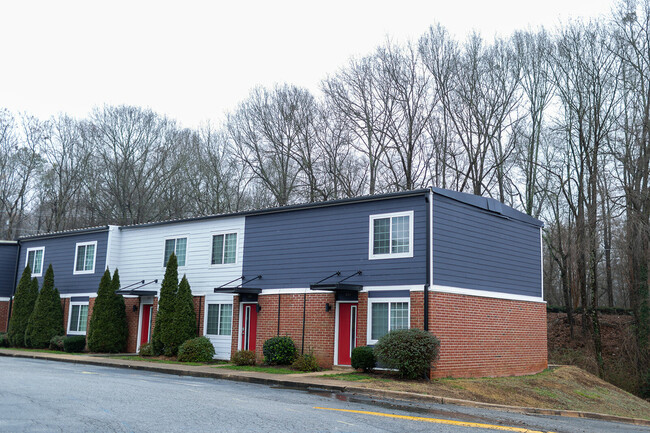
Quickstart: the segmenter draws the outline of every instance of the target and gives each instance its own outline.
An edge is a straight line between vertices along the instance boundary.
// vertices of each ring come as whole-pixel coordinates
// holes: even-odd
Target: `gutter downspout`
[[[432,202],[431,191],[430,189],[425,198],[425,202],[428,206],[426,213],[426,282],[424,286],[424,308],[423,327],[425,331],[429,331],[429,291],[431,279],[431,218]]]
[[[11,316],[15,293],[17,286],[18,267],[19,263],[20,254],[21,246],[19,239],[17,245],[18,249],[16,257],[15,269],[15,273],[13,282],[12,293],[10,300],[8,309],[8,313],[6,327],[6,333],[9,329],[9,324]]]

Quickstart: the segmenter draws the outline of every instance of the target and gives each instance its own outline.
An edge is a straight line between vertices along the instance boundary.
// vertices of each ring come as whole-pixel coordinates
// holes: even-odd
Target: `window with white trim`
[[[163,265],[165,268],[173,252],[177,256],[178,266],[185,266],[186,260],[187,240],[186,236],[177,238],[166,239],[165,241],[164,258]]]
[[[237,247],[237,233],[225,233],[223,234],[217,234],[212,236],[212,248],[211,265],[232,264],[236,263]]]
[[[410,306],[410,300],[407,298],[374,298],[369,299],[369,313],[368,328],[369,326],[368,340],[369,344],[374,344],[383,336],[391,331],[399,329],[408,329],[410,326],[409,316]]]
[[[232,309],[233,305],[231,303],[225,304],[210,303],[207,307],[207,319],[206,334],[211,335],[223,335],[228,336],[232,334]]]
[[[76,243],[76,249],[74,269],[73,274],[90,274],[95,272],[95,263],[97,243],[95,240],[91,242]]]
[[[86,335],[88,312],[88,303],[71,302],[70,307],[69,317],[68,324],[68,329],[67,333],[73,335]]]
[[[369,259],[383,259],[394,258],[413,257],[413,211],[375,215],[370,215]]]
[[[38,277],[42,276],[44,253],[45,247],[39,247],[37,248],[28,248],[26,255],[26,264],[29,265],[32,272],[32,277]]]

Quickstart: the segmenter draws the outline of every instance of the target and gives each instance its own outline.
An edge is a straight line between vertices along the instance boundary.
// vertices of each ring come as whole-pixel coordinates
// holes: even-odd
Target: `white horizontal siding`
[[[110,250],[112,271],[118,267],[122,288],[141,280],[149,281],[158,279],[158,283],[147,285],[146,289],[159,290],[165,271],[163,264],[165,239],[176,237],[187,237],[186,265],[178,269],[179,279],[186,275],[194,295],[213,294],[213,289],[242,276],[245,217],[230,217],[210,220],[194,221],[154,226],[123,229],[113,234],[120,239],[113,239]],[[211,265],[212,234],[237,232],[237,255],[235,264],[223,265]]]

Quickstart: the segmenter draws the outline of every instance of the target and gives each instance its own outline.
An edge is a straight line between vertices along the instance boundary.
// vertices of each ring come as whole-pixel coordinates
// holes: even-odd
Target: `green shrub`
[[[63,343],[64,351],[70,353],[76,353],[84,351],[86,344],[86,337],[82,335],[76,335],[74,336],[69,336],[64,338]]]
[[[158,306],[154,329],[152,335],[152,344],[156,355],[164,354],[169,356],[173,355],[177,351],[178,347],[174,345],[174,336],[172,330],[178,285],[178,268],[176,255],[172,253],[167,263],[163,280],[161,284]]]
[[[291,338],[287,336],[277,336],[269,339],[264,342],[263,347],[264,363],[268,365],[291,365],[296,358],[297,354],[297,350]]]
[[[214,347],[208,338],[204,337],[199,337],[188,340],[182,344],[178,350],[178,361],[185,362],[208,362],[212,360],[215,354]]]
[[[63,351],[64,349],[64,344],[63,342],[66,337],[67,336],[61,335],[60,336],[56,336],[51,339],[49,345],[49,349],[52,350]]]
[[[231,362],[239,366],[251,366],[256,364],[256,356],[254,352],[249,350],[241,350],[235,352],[231,357]]]
[[[414,379],[424,377],[429,369],[431,364],[438,356],[440,343],[438,339],[427,331],[416,329],[402,329],[392,331],[380,338],[374,349],[374,352],[380,362],[388,367],[397,369],[402,378]]]
[[[145,344],[141,345],[139,349],[139,355],[145,357],[154,356],[154,353],[153,346],[150,342]]]
[[[369,372],[373,370],[376,364],[376,358],[373,351],[373,347],[369,346],[361,346],[353,348],[351,355],[351,366],[355,369],[362,369],[366,372]]]
[[[115,293],[119,288],[120,284],[118,272],[116,268],[112,279],[108,268],[101,279],[88,327],[88,349],[93,352],[115,353],[124,352],[126,348],[128,336],[128,327],[126,317],[125,303],[122,296]]]
[[[43,285],[39,293],[32,313],[28,321],[25,336],[25,342],[26,346],[34,348],[44,348],[48,347],[51,339],[55,336],[64,334],[63,321],[63,313],[60,296],[58,291],[54,286],[54,274],[51,264],[45,274],[43,281]]]
[[[312,353],[307,354],[303,354],[297,357],[293,363],[292,368],[299,371],[308,372],[314,372],[319,370],[319,367],[315,357]]]
[[[14,298],[12,314],[10,320],[7,334],[11,346],[21,347],[25,346],[25,333],[29,319],[33,311],[36,300],[38,296],[38,281],[35,279],[31,280],[31,270],[28,264],[25,268],[17,287]]]
[[[9,347],[9,341],[8,337],[6,333],[0,333],[0,347]]]
[[[642,377],[639,388],[639,396],[642,398],[646,399],[650,399],[650,370],[648,370]]]
[[[196,337],[196,330],[197,326],[192,293],[189,283],[185,274],[178,286],[178,290],[175,297],[174,313],[170,331],[169,346],[168,352],[173,355],[177,353],[179,346],[186,341]]]

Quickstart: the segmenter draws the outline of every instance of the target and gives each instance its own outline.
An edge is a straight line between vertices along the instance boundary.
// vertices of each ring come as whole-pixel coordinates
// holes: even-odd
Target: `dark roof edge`
[[[110,226],[106,225],[107,226],[102,226],[70,230],[51,233],[40,234],[38,235],[25,236],[18,239],[18,242],[29,241],[49,238],[53,238],[64,237],[72,235],[83,234],[108,231]]]
[[[421,189],[389,193],[378,195],[371,195],[311,203],[307,203],[255,210],[204,216],[183,219],[146,223],[119,227],[120,230],[171,224],[199,221],[220,218],[261,215],[268,214],[327,207],[349,204],[383,200],[388,199],[423,195],[430,191],[427,187],[427,189]]]
[[[431,190],[436,194],[447,197],[453,200],[477,207],[487,211],[493,213],[537,227],[544,227],[543,222],[531,216],[502,203],[495,199],[471,194],[434,187]]]

